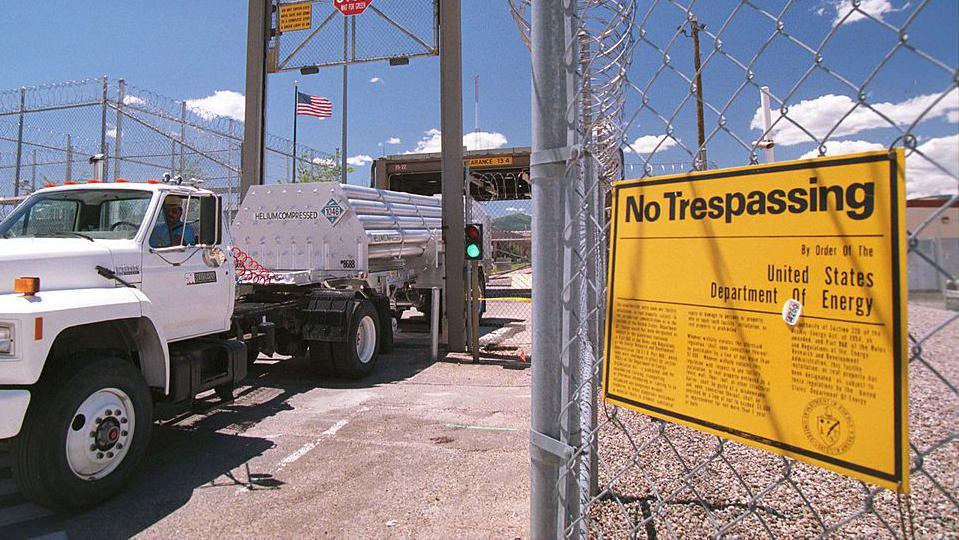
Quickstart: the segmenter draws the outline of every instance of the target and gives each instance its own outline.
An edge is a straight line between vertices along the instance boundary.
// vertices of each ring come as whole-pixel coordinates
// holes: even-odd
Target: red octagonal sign
[[[334,7],[345,16],[351,16],[358,15],[364,12],[368,6],[372,3],[372,0],[334,0]]]

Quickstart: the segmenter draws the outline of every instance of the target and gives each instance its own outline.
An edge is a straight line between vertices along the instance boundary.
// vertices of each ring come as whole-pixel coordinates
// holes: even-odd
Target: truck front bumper
[[[9,390],[0,390],[0,439],[4,439],[16,436],[20,430],[28,407],[31,396],[29,390],[15,389]]]

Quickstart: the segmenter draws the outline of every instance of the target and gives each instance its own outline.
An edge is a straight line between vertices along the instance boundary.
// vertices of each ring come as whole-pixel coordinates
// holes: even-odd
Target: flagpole
[[[349,23],[353,17],[344,17],[343,63],[342,74],[342,122],[341,135],[342,139],[341,144],[342,148],[341,163],[341,183],[346,185],[347,181],[347,96],[348,62],[349,58],[348,51]]]
[[[298,81],[294,80],[294,108],[293,131],[292,143],[293,147],[292,150],[293,158],[291,183],[296,183],[297,156],[296,151],[297,125],[297,117],[298,89]]]

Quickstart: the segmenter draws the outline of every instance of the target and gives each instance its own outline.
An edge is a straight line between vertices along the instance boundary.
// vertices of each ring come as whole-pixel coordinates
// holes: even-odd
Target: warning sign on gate
[[[312,2],[298,2],[300,3],[280,4],[279,25],[279,31],[284,32],[309,29],[311,26]]]
[[[908,489],[907,382],[905,290],[904,157],[900,149],[620,182],[614,185],[604,382],[604,398],[612,403],[791,457],[901,492]]]

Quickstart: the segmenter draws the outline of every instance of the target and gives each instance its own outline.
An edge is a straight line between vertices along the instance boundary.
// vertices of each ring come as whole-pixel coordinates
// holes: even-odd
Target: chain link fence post
[[[126,92],[125,79],[118,79],[118,92],[116,106],[116,119],[114,145],[115,156],[114,161],[114,177],[119,179],[121,172],[121,151],[122,127],[123,109]]]
[[[567,117],[570,93],[573,88],[572,59],[566,55],[566,45],[572,23],[575,3],[571,0],[560,2],[536,2],[532,7],[532,126],[531,183],[533,207],[532,234],[533,307],[532,311],[533,337],[531,407],[531,538],[558,538],[566,528],[566,511],[561,506],[567,489],[559,470],[574,452],[564,441],[560,415],[563,410],[562,396],[569,394],[564,384],[563,367],[564,348],[562,311],[555,306],[565,304],[563,297],[564,280],[557,268],[564,268],[563,232],[565,228],[565,181],[571,129]]]
[[[107,136],[107,124],[108,94],[109,90],[108,79],[105,75],[102,79],[102,91],[100,103],[101,107],[100,136],[100,146],[99,153],[103,155],[103,173],[102,177],[97,179],[105,181],[109,175],[109,170],[108,149],[106,140]]]
[[[14,181],[14,186],[13,193],[14,197],[18,197],[20,192],[21,176],[20,178],[21,171],[23,136],[26,91],[26,87],[21,87],[19,97],[19,105],[18,126],[15,164],[15,168],[13,177]]]
[[[72,172],[73,150],[71,135],[67,133],[66,137],[65,156],[66,161],[65,166],[65,180],[72,180]]]
[[[177,174],[182,177],[185,169],[185,151],[187,115],[187,106],[185,101],[180,103],[180,118],[179,123],[180,127],[179,140],[180,143],[179,148],[179,160]]]

